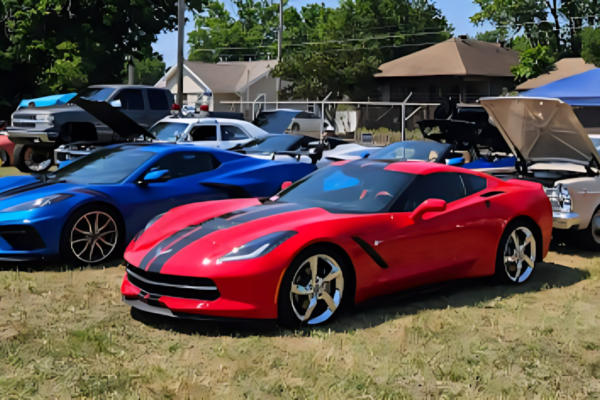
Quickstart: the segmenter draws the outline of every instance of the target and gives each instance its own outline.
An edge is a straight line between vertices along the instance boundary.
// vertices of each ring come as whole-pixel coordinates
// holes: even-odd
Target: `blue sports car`
[[[129,143],[102,148],[55,171],[41,176],[15,176],[0,179],[0,261],[26,261],[61,257],[64,261],[80,264],[93,264],[106,260],[110,255],[119,256],[127,243],[158,215],[182,204],[239,197],[269,197],[278,192],[284,182],[298,180],[317,169],[313,164],[262,160],[235,153],[189,145],[146,143]]]

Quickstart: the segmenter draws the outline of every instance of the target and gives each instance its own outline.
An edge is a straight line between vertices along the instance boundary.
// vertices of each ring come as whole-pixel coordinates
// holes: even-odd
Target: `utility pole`
[[[183,81],[184,59],[184,39],[185,31],[184,33],[185,25],[185,4],[184,0],[178,0],[178,36],[177,59],[177,91],[176,102],[181,108],[183,105]]]
[[[128,63],[128,85],[134,85],[135,83],[135,67],[133,61],[133,56],[130,56]]]
[[[283,30],[283,0],[279,0],[279,19],[278,42],[278,63],[282,63],[282,52]],[[276,78],[276,108],[279,109],[279,93],[281,90],[281,78]]]

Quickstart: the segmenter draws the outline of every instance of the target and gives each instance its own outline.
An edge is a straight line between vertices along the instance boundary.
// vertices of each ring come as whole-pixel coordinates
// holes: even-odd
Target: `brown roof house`
[[[420,51],[384,64],[379,67],[381,72],[374,75],[382,84],[382,101],[404,101],[411,92],[410,102],[437,102],[443,97],[452,97],[462,103],[474,102],[481,97],[498,95],[515,89],[514,78],[511,72],[511,67],[520,63],[517,51],[504,48],[497,44],[459,38],[453,38]]]
[[[555,67],[547,73],[527,81],[516,87],[516,90],[520,92],[534,89],[559,80],[583,73],[596,68],[593,64],[588,64],[581,58],[565,58],[555,63]]]
[[[277,64],[277,60],[250,61],[209,63],[185,60],[184,65],[184,104],[194,104],[198,98],[208,91],[213,93],[211,111],[232,111],[243,112],[251,106],[244,107],[241,111],[239,106],[232,107],[231,105],[221,104],[221,101],[248,101],[252,102],[258,99],[269,102],[276,102],[276,79],[270,76],[271,71]],[[168,88],[176,95],[177,89],[176,65],[156,85]]]

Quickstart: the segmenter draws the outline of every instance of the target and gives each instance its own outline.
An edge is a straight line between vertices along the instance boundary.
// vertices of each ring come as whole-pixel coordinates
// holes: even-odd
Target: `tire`
[[[501,238],[497,252],[495,271],[493,281],[497,284],[521,284],[527,281],[534,269],[541,239],[537,234],[538,230],[534,224],[528,221],[522,220],[517,220],[508,224]],[[515,237],[517,238],[519,251],[516,250],[515,241]]]
[[[22,172],[26,173],[37,172],[43,172],[49,169],[53,162],[52,154],[54,150],[50,147],[30,146],[29,145],[17,144],[14,149],[13,157],[15,166]]]
[[[295,123],[292,125],[291,132],[293,134],[299,134],[300,128],[299,124]]]
[[[68,219],[63,228],[60,246],[61,257],[65,262],[76,265],[92,265],[107,261],[112,257],[122,257],[124,246],[125,229],[120,216],[115,213],[111,208],[99,204],[91,205],[82,207],[74,212]]]
[[[348,266],[338,252],[325,245],[315,245],[301,252],[294,260],[285,273],[279,290],[278,301],[278,321],[280,325],[290,329],[296,329],[306,325],[318,325],[330,321],[342,312],[352,301],[351,289],[354,287]],[[312,265],[316,266],[317,286],[313,285],[313,270]],[[314,265],[312,260],[317,260]]]
[[[9,166],[10,164],[10,158],[6,150],[0,149],[0,160],[2,163],[1,167]]]
[[[600,251],[600,207],[596,209],[587,228],[576,232],[576,238],[577,240],[572,243],[589,250],[594,251]]]

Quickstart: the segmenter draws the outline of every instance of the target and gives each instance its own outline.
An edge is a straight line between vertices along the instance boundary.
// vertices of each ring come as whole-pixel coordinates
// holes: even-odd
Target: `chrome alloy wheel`
[[[24,163],[31,171],[35,172],[39,172],[44,171],[50,167],[52,160],[50,152],[46,150],[42,149],[42,150],[31,147],[27,147],[24,154]]]
[[[85,214],[77,220],[72,229],[70,237],[70,243],[73,254],[80,260],[86,263],[96,263],[104,260],[111,254],[117,245],[118,241],[118,230],[116,222],[109,214],[99,211],[94,211]]]
[[[536,241],[534,235],[528,228],[522,226],[515,229],[508,238],[505,248],[504,255],[504,265],[507,276],[513,282],[521,283],[528,279],[532,272],[535,264],[536,256]]]
[[[344,279],[343,272],[335,260],[328,255],[321,254],[312,256],[303,262],[296,272],[292,282],[290,297],[292,308],[295,314],[300,321],[313,325],[321,323],[329,319],[340,305],[342,299],[344,288]]]

